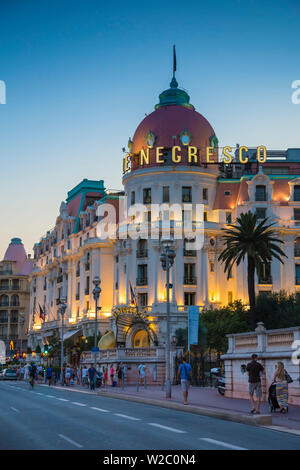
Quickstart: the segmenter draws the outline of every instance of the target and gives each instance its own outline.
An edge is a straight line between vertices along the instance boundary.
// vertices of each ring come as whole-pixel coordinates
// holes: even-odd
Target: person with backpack
[[[184,357],[181,364],[179,367],[178,374],[178,381],[180,378],[181,382],[181,387],[183,394],[184,400],[184,404],[187,405],[188,403],[188,392],[190,385],[192,369],[190,365],[190,363],[189,365]]]

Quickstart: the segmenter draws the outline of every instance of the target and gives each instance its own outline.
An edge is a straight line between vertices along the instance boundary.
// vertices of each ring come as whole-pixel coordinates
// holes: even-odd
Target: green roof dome
[[[178,84],[174,75],[170,84],[170,88],[162,92],[159,96],[159,103],[155,107],[156,110],[160,107],[166,106],[179,105],[187,107],[193,110],[195,109],[194,106],[189,103],[190,99],[188,93],[183,90],[178,88]]]

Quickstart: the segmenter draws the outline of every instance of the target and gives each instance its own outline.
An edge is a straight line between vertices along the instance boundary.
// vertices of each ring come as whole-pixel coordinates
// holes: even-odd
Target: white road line
[[[56,398],[61,401],[67,402],[70,400],[62,398]]]
[[[57,398],[54,396],[50,395],[46,395],[46,397],[53,398]]]
[[[105,412],[109,412],[109,410],[107,410],[95,407],[89,407],[92,409],[98,411]]]
[[[58,434],[58,436],[64,439],[70,443],[74,445],[79,448],[80,448],[84,447],[80,444],[67,437],[62,434]]]
[[[34,392],[39,395],[43,395],[43,394],[39,392]]]
[[[19,410],[13,407],[10,407],[13,411],[17,412],[21,412]]]
[[[88,405],[77,402],[70,402],[73,404],[80,406],[86,406]]]
[[[220,441],[208,438],[201,438],[199,439],[216,445],[217,445],[229,448],[235,450],[246,450],[248,449],[244,448],[230,444]]]
[[[137,418],[126,415],[119,413],[113,413],[117,416],[132,420],[136,421],[139,420],[141,419],[139,418]]]
[[[152,426],[161,428],[167,430],[178,433],[185,433],[187,432],[178,429],[162,425],[155,423],[146,423]]]

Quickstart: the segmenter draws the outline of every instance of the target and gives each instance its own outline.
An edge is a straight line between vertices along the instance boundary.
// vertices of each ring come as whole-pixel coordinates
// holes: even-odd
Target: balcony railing
[[[194,276],[184,276],[184,284],[187,285],[196,285],[197,283],[197,278]]]
[[[15,302],[11,302],[11,306],[19,307],[20,306],[20,302],[16,301]]]
[[[136,258],[144,258],[148,257],[148,250],[146,249],[139,249],[141,250],[137,250],[136,253]]]
[[[8,317],[0,317],[0,323],[8,323]]]
[[[183,254],[183,256],[188,257],[196,257],[197,255],[196,250],[188,250],[184,249]]]
[[[4,284],[6,285],[2,284],[0,287],[0,290],[5,290],[3,291],[10,290],[10,288],[9,284]]]
[[[139,286],[146,286],[148,283],[147,278],[137,278],[136,281],[136,285]]]
[[[259,279],[258,283],[261,284],[272,284],[272,277],[268,277],[266,278],[259,278]]]
[[[9,306],[9,301],[5,301],[4,303],[4,301],[0,303],[0,307],[5,307]]]

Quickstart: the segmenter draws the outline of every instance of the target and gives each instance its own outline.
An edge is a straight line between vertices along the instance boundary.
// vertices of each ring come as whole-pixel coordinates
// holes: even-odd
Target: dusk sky
[[[0,259],[12,237],[21,237],[27,251],[55,224],[60,204],[70,190],[84,178],[103,180],[107,188],[122,189],[122,150],[143,118],[154,109],[159,93],[168,87],[172,74],[172,46],[176,43],[178,84],[188,91],[194,107],[210,121],[222,145],[265,145],[270,149],[283,149],[300,146],[300,106],[292,103],[292,82],[300,79],[300,6],[298,1],[233,0],[208,2],[197,1],[103,2],[98,0],[0,0],[0,79],[6,83],[6,104],[0,104],[0,149],[1,163],[0,212]]]

